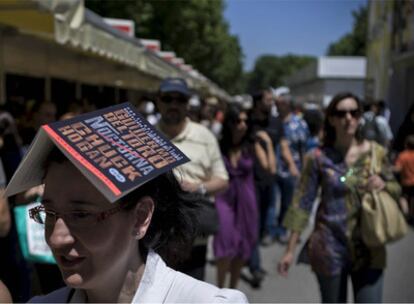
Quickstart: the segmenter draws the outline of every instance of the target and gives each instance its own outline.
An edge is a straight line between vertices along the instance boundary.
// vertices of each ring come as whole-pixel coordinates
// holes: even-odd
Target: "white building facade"
[[[363,98],[365,94],[366,66],[366,61],[365,57],[339,57],[333,56],[331,57],[319,57],[316,61],[312,63],[285,79],[287,85],[290,89],[292,94],[298,103],[314,103],[325,108],[333,96],[339,92],[349,91]]]

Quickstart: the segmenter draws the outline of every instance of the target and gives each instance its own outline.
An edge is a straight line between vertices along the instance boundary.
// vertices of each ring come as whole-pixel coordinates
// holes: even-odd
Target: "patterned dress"
[[[216,206],[219,214],[220,226],[219,232],[214,236],[213,247],[216,258],[230,257],[231,258],[238,257],[247,260],[250,258],[252,250],[257,240],[258,232],[258,214],[253,177],[253,158],[248,152],[244,152],[238,162],[237,167],[233,167],[227,157],[224,157],[225,164],[229,174],[229,186],[226,191],[217,195],[216,200]]]
[[[344,268],[353,271],[363,268],[384,269],[386,262],[386,256],[385,247],[369,248],[362,242],[359,226],[360,208],[360,199],[365,192],[360,186],[365,184],[369,175],[371,151],[362,154],[352,166],[348,167],[339,152],[332,148],[325,147],[316,149],[307,155],[301,177],[300,186],[296,193],[291,206],[286,215],[284,222],[285,227],[293,231],[300,232],[306,228],[309,216],[318,193],[318,189],[321,188],[321,200],[316,213],[315,226],[299,257],[299,262],[309,262],[314,272],[324,275],[338,275]],[[385,190],[397,199],[400,193],[400,187],[394,178],[387,160],[386,151],[383,147],[375,143],[372,143],[377,159],[381,161],[380,175],[386,183]]]

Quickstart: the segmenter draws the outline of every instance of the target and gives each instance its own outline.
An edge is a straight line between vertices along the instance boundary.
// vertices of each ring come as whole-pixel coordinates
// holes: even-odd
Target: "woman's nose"
[[[71,233],[70,229],[69,228],[62,218],[58,218],[55,222],[49,229],[51,229],[49,235],[47,232],[48,238],[48,242],[49,246],[53,249],[58,249],[74,243],[75,241],[74,237]]]
[[[346,112],[346,119],[348,120],[352,120],[353,118],[352,114],[350,112]]]

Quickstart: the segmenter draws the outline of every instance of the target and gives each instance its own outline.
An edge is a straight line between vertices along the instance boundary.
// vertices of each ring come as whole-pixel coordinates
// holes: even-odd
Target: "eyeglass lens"
[[[58,217],[63,218],[66,223],[78,227],[85,227],[98,222],[102,221],[121,210],[124,207],[120,205],[111,209],[98,213],[93,213],[81,211],[70,212],[63,214],[59,214],[53,211],[45,210],[43,206],[39,206],[34,208],[30,210],[30,217],[35,221],[40,224],[47,225],[52,225],[56,222]]]

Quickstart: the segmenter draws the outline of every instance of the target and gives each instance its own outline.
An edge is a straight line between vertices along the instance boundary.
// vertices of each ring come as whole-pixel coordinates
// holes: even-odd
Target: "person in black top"
[[[264,149],[272,154],[268,159],[267,164],[261,156],[256,156],[254,168],[255,178],[255,183],[259,214],[259,240],[263,240],[267,234],[271,235],[271,229],[276,229],[275,218],[275,181],[276,167],[275,146],[280,145],[284,159],[295,167],[289,148],[288,144],[284,136],[283,126],[280,120],[276,117],[271,116],[271,110],[273,103],[273,98],[271,90],[265,90],[253,95],[253,108],[249,116],[250,117],[251,133],[252,140],[259,142]],[[249,268],[252,276],[250,282],[253,287],[259,288],[265,272],[261,268],[260,255],[258,242],[249,262]],[[269,151],[266,138],[270,139],[272,143],[271,151]]]

